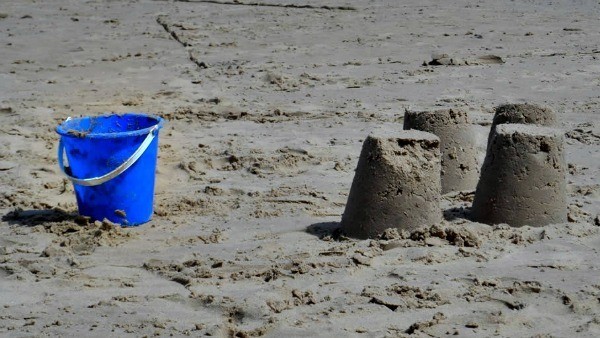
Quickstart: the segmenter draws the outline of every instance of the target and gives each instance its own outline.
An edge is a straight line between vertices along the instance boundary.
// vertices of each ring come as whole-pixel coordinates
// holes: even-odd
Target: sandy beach
[[[351,0],[129,1],[26,0],[0,2],[0,337],[141,337],[145,336],[288,337],[600,337],[600,4],[596,1],[431,1]],[[428,227],[407,231],[387,231],[377,238],[361,240],[346,237],[339,229],[363,143],[369,134],[401,132],[405,110],[459,109],[468,113],[473,128],[479,164],[483,163],[495,107],[502,104],[527,102],[549,106],[556,112],[556,127],[564,132],[568,222],[539,227],[479,224],[469,218],[475,190],[445,193],[441,198],[442,222]],[[54,128],[68,117],[91,116],[107,113],[140,112],[162,116],[166,121],[160,137],[153,220],[139,227],[123,228],[78,216],[73,187],[57,166],[58,139]]]

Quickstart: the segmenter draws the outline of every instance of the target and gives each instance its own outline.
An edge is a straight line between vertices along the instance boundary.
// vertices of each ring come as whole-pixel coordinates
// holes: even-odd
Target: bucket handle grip
[[[70,175],[66,171],[69,167],[65,168],[63,160],[65,150],[62,138],[59,142],[58,155],[58,163],[61,170],[66,177],[75,184],[83,186],[96,186],[104,183],[118,176],[130,167],[142,156],[155,137],[155,132],[158,128],[158,125],[151,128],[147,136],[137,150],[122,164],[110,172],[101,176],[88,178],[76,178]]]

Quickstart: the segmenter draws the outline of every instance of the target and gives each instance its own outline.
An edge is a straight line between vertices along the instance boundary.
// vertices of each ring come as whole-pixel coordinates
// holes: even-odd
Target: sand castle
[[[413,112],[406,110],[404,117],[404,130],[413,129],[429,132],[436,135],[440,138],[441,160],[441,177],[442,193],[446,193],[454,191],[471,190],[475,188],[479,177],[479,165],[477,159],[477,153],[475,142],[474,134],[471,129],[467,113],[463,111],[450,109],[445,110]]]
[[[411,229],[424,225],[441,222],[441,212],[439,203],[441,190],[440,173],[441,167],[440,163],[439,138],[433,134],[411,130],[399,132],[395,137],[370,136],[365,139],[345,210],[341,222],[342,230],[349,236],[360,238],[373,238],[388,228]]]
[[[512,226],[521,226],[525,225],[540,226],[552,223],[563,223],[567,220],[565,175],[566,171],[563,146],[563,135],[561,131],[546,127],[518,124],[503,124],[497,126],[491,136],[472,208],[472,217],[477,221],[490,224],[507,223]]]
[[[365,140],[341,223],[342,229],[349,236],[360,238],[374,238],[388,228],[409,230],[425,225],[441,222],[440,193],[477,188],[471,212],[474,220],[489,224],[507,223],[512,226],[540,226],[548,224],[567,222],[564,146],[562,131],[534,124],[553,125],[556,119],[554,112],[549,108],[528,104],[506,104],[498,107],[491,127],[485,160],[479,178],[477,164],[477,153],[466,112],[446,110],[415,112],[405,111],[404,130],[394,137],[370,136]]]
[[[497,125],[504,124],[530,124],[551,127],[555,125],[556,121],[556,113],[549,107],[542,106],[535,104],[524,103],[522,104],[507,104],[501,105],[496,108],[490,131],[488,138],[488,145],[489,145]]]
[[[506,104],[498,106],[495,110],[495,113],[492,125],[495,126],[501,124],[511,123],[528,124],[532,124],[546,126],[553,126],[556,122],[556,116],[554,111],[549,107],[542,106],[535,104],[525,103],[523,104]]]

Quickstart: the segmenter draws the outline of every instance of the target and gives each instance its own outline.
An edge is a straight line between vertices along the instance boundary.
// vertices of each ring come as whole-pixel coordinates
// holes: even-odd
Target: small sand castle
[[[399,131],[394,137],[370,136],[365,139],[341,224],[344,233],[355,238],[374,238],[388,228],[409,230],[441,221],[440,196],[444,192],[473,189],[477,185],[471,215],[475,221],[490,224],[506,223],[512,226],[541,226],[553,223],[562,223],[567,221],[564,146],[563,132],[541,125],[553,125],[556,120],[554,112],[549,108],[528,104],[498,106],[491,129],[485,159],[479,178],[476,157],[476,149],[466,113],[453,110],[442,110],[430,112],[405,112],[404,129],[420,129]]]
[[[505,124],[497,126],[490,142],[472,208],[473,220],[490,224],[507,223],[512,226],[521,226],[525,225],[540,226],[552,223],[563,223],[567,220],[565,175],[566,167],[564,158],[563,135],[561,131],[547,127],[519,124]]]
[[[441,161],[441,175],[442,193],[446,193],[454,191],[472,190],[476,187],[479,176],[479,165],[477,159],[477,153],[474,135],[466,112],[452,109],[429,111],[412,112],[414,111],[406,111],[404,117],[404,130],[413,129],[429,132],[436,135],[440,138],[440,147],[442,156]]]
[[[435,224],[441,222],[440,197],[441,190],[439,138],[433,134],[412,130],[399,132],[396,137],[370,136],[365,139],[345,210],[341,222],[342,229],[347,235],[358,238],[374,238],[388,228],[413,229],[423,225]]]
[[[488,224],[507,223],[512,226],[521,226],[525,225],[540,226],[552,223],[566,222],[566,201],[565,164],[563,146],[563,132],[549,128],[556,124],[556,114],[551,108],[538,105],[525,103],[526,104],[507,104],[496,107],[489,135],[486,155],[472,208],[473,220]]]
[[[504,124],[527,124],[551,127],[555,125],[556,121],[556,114],[551,108],[534,104],[524,103],[522,104],[507,104],[501,105],[496,108],[490,131],[488,138],[488,145],[489,145],[497,125]]]
[[[498,106],[495,110],[495,113],[492,124],[494,126],[501,124],[513,123],[526,124],[531,124],[545,126],[553,126],[556,122],[556,113],[549,107],[527,103],[521,104],[506,104]]]

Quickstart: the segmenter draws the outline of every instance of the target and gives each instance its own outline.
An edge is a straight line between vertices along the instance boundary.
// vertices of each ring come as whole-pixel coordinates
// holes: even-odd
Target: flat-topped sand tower
[[[441,160],[441,175],[442,193],[446,193],[454,191],[472,190],[476,187],[479,176],[479,165],[477,159],[477,152],[475,139],[475,135],[469,122],[467,113],[463,111],[451,109],[446,110],[411,112],[413,111],[406,111],[404,117],[404,130],[413,129],[429,132],[436,135],[440,138]]]
[[[364,142],[347,203],[341,222],[343,232],[349,236],[359,238],[374,238],[388,228],[410,229],[441,222],[440,195],[441,190],[440,175],[441,167],[440,163],[439,138],[431,133],[412,130],[400,132],[392,137],[378,136],[368,136]]]
[[[522,104],[506,104],[496,107],[494,116],[488,139],[488,146],[494,133],[497,125],[504,124],[528,124],[551,127],[555,126],[556,120],[556,114],[550,107],[542,106],[535,104],[524,103]]]
[[[493,126],[501,124],[532,124],[544,126],[553,126],[556,122],[556,113],[549,107],[526,103],[521,104],[506,104],[498,106],[495,110],[495,114],[493,120]]]
[[[489,145],[472,207],[472,216],[475,221],[490,224],[507,223],[512,226],[541,226],[553,223],[562,223],[567,221],[566,195],[566,169],[563,146],[564,141],[563,132],[552,128],[520,124],[502,124],[497,126]]]

